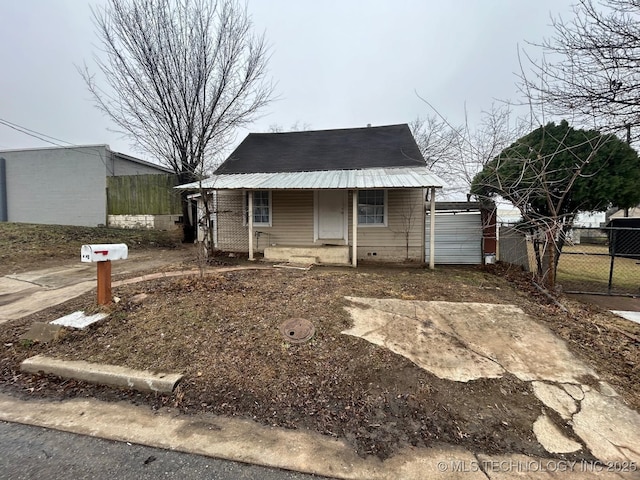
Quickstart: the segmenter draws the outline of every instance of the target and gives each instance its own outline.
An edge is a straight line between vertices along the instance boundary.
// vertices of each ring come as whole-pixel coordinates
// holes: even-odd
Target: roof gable
[[[217,170],[214,174],[266,173],[361,169],[393,167],[425,167],[425,162],[407,124],[349,129],[309,131],[282,133],[250,133]]]

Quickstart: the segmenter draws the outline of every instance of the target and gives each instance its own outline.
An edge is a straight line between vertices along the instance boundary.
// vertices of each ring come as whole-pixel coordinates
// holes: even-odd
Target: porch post
[[[352,266],[357,268],[357,249],[358,215],[357,209],[358,205],[358,191],[354,189],[352,193]]]
[[[248,237],[249,245],[249,260],[252,261],[254,260],[253,237],[253,191],[249,189],[248,194],[248,229],[249,239]]]
[[[430,192],[430,236],[429,240],[430,244],[429,265],[429,269],[434,269],[435,261],[435,211],[435,187],[431,187]]]

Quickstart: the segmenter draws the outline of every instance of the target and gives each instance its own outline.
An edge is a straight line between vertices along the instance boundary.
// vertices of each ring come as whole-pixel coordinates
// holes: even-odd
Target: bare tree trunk
[[[547,258],[548,262],[547,269],[545,277],[545,283],[548,288],[552,290],[555,289],[556,265],[556,260],[555,235],[555,229],[551,229],[546,232],[547,242]]]
[[[192,219],[191,202],[188,197],[191,192],[184,190],[181,192],[182,214],[183,243],[193,243],[196,237],[195,232],[195,224],[198,219]],[[194,181],[195,177],[193,173],[188,171],[182,172],[178,175],[179,184],[185,184]]]
[[[94,57],[101,76],[102,85],[96,84],[96,76],[86,68],[81,73],[98,107],[138,149],[146,152],[176,173],[181,184],[193,183],[208,171],[206,163],[211,162],[233,142],[236,129],[248,125],[257,118],[258,112],[270,102],[273,94],[273,84],[266,79],[269,51],[264,36],[252,34],[252,22],[246,6],[237,0],[178,1],[158,0],[106,0],[93,10],[93,19],[101,45],[100,55]],[[193,243],[196,231],[186,191],[182,193],[183,241]]]

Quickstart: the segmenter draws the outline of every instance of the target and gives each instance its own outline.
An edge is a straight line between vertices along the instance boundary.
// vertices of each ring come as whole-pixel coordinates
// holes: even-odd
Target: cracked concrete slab
[[[532,384],[533,390],[537,398],[541,400],[545,405],[558,413],[563,419],[567,420],[571,419],[572,415],[579,409],[573,397],[566,392],[563,388],[542,382],[534,381]]]
[[[578,451],[582,448],[581,444],[566,437],[547,415],[542,415],[533,423],[533,431],[538,441],[544,448],[547,452],[554,453],[570,453]]]
[[[352,304],[345,309],[352,315],[354,326],[342,333],[360,337],[389,349],[408,358],[419,366],[442,378],[462,382],[474,379],[499,377],[507,371],[524,381],[541,380],[555,382],[578,384],[583,376],[598,377],[594,371],[571,354],[564,343],[548,329],[523,312],[520,308],[510,305],[424,301],[346,297]]]
[[[562,386],[569,395],[573,398],[578,401],[581,401],[584,397],[584,392],[583,388],[579,385],[571,384],[562,384]]]
[[[417,321],[413,318],[377,310],[373,316],[370,310],[348,307],[347,309],[354,320],[354,327],[341,333],[361,337],[370,342],[387,348],[408,358],[419,366],[442,378],[464,381],[485,377],[491,378],[500,377],[505,370],[495,362],[468,349],[448,333],[439,330],[429,323]]]
[[[592,390],[585,393],[585,397],[582,401],[580,411],[573,416],[573,430],[580,437],[595,456],[604,461],[633,461],[640,467],[640,414],[626,406],[618,397],[607,396]]]
[[[638,479],[637,472],[628,470],[624,472],[607,470],[605,465],[588,462],[558,459],[551,459],[518,455],[485,455],[479,454],[478,459],[487,476],[491,480],[510,480],[515,478],[522,479],[549,480],[553,479],[572,480],[624,480]]]
[[[611,397],[615,397],[619,396],[619,394],[608,383],[603,381],[600,381],[598,385],[599,392],[603,395]]]

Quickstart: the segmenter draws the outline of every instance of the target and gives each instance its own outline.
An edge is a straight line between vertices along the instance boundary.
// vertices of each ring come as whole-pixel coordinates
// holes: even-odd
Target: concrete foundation
[[[285,246],[271,246],[264,249],[264,259],[267,261],[278,261],[294,263],[312,263],[323,264],[346,265],[350,264],[350,246],[311,246],[307,247]]]
[[[117,228],[138,229],[163,230],[172,230],[178,228],[177,221],[178,223],[180,215],[108,215],[108,226]]]

